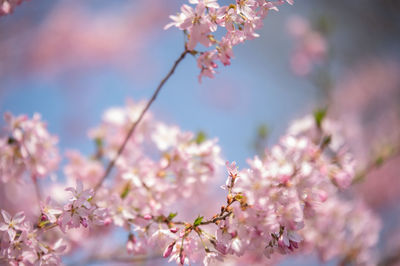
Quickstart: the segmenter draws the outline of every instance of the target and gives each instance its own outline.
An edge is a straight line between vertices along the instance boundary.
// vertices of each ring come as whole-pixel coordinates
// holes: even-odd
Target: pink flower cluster
[[[39,114],[34,114],[33,118],[29,120],[27,116],[21,116],[15,117],[7,112],[4,116],[6,123],[5,136],[0,138],[0,181],[7,182],[12,179],[20,179],[24,174],[28,174],[34,179],[47,176],[58,167],[59,159],[58,150],[56,146],[58,141],[57,137],[50,135],[46,128],[46,124],[42,122]]]
[[[99,208],[94,204],[91,203],[94,195],[93,189],[84,190],[82,182],[78,181],[76,189],[71,187],[66,189],[67,191],[71,192],[72,196],[69,200],[69,202],[64,206],[63,211],[57,221],[60,227],[63,231],[70,228],[78,228],[82,225],[83,227],[87,227],[92,224],[99,225],[104,225],[105,221],[104,220],[107,214],[105,209]]]
[[[216,62],[218,60],[224,65],[230,65],[230,61],[233,56],[232,47],[247,40],[253,39],[259,36],[255,31],[263,26],[263,20],[267,15],[269,10],[278,10],[277,6],[281,5],[286,1],[282,0],[275,1],[257,0],[239,0],[227,6],[220,6],[217,0],[189,0],[189,3],[195,5],[194,7],[184,4],[181,8],[181,12],[174,16],[169,17],[174,21],[166,25],[165,29],[174,26],[184,31],[188,39],[186,46],[187,50],[194,54],[197,54],[196,48],[199,43],[210,49],[199,53],[197,60],[198,66],[201,70],[199,77],[200,83],[203,76],[213,78],[218,66]],[[226,32],[218,40],[217,35],[218,28],[224,28]],[[293,0],[287,0],[288,4],[293,4]]]
[[[377,263],[375,255],[372,248],[378,243],[379,233],[381,226],[380,220],[376,216],[361,200],[346,200],[336,196],[329,199],[323,204],[316,207],[316,215],[306,221],[306,225],[302,233],[305,242],[305,246],[312,250],[316,250],[321,260],[325,262],[333,258],[337,257],[341,258],[341,264],[368,265],[376,265]]]
[[[1,210],[3,222],[0,222],[0,242],[1,246],[0,255],[0,263],[4,260],[10,265],[59,265],[61,262],[60,255],[65,251],[67,246],[64,244],[62,239],[50,243],[41,237],[40,233],[40,229],[34,229],[32,225],[29,221],[26,221],[24,214],[21,212],[15,214],[13,218],[8,212]]]
[[[275,253],[290,254],[301,247],[305,239],[306,247],[313,243],[323,259],[329,259],[333,256],[359,263],[370,261],[370,250],[376,242],[379,229],[379,220],[367,209],[359,206],[356,202],[339,199],[341,190],[349,185],[354,177],[353,161],[340,141],[336,141],[336,129],[333,123],[327,120],[320,124],[314,122],[308,125],[308,117],[292,125],[287,135],[281,139],[280,144],[272,148],[270,152],[266,152],[263,159],[257,158],[249,160],[250,168],[239,172],[235,163],[228,164],[228,178],[223,188],[228,192],[226,205],[221,207],[221,211],[209,219],[199,216],[192,222],[176,221],[174,213],[164,212],[170,207],[165,205],[155,212],[150,207],[136,213],[128,211],[133,201],[127,203],[122,194],[116,201],[113,213],[114,224],[134,226],[127,243],[128,251],[136,253],[145,252],[146,248],[154,246],[164,248],[163,256],[181,265],[202,262],[207,265],[222,261],[232,255],[239,256],[251,254],[259,259],[276,257]],[[338,229],[338,234],[353,230],[352,234],[347,234],[333,246],[329,257],[325,255],[329,247],[318,246],[318,242],[311,242],[310,238],[324,235],[326,228],[322,225],[328,220],[324,211],[335,208],[339,209],[346,206],[341,217],[331,216],[330,223]],[[344,243],[357,243],[355,252],[352,245],[343,245]],[[360,242],[362,235],[369,240],[364,243]],[[150,186],[146,189],[152,192],[154,187]],[[362,222],[357,222],[364,217],[369,218]],[[342,218],[349,222],[343,223]],[[174,130],[168,130],[173,135]]]
[[[41,215],[37,224],[32,225],[31,221],[27,221],[23,212],[18,212],[13,218],[6,210],[1,210],[4,222],[0,223],[0,243],[1,247],[0,254],[0,261],[4,260],[11,265],[61,265],[61,260],[60,255],[64,254],[67,250],[68,244],[58,232],[48,230],[57,227],[65,233],[72,228],[86,227],[94,225],[105,225],[105,219],[107,216],[107,211],[91,203],[94,195],[93,189],[84,190],[81,182],[78,182],[76,189],[71,187],[66,189],[72,194],[67,204],[62,208],[55,203],[48,197],[46,201],[40,205]],[[55,240],[53,244],[49,244],[49,239]]]
[[[331,259],[333,256],[349,260],[356,263],[363,263],[371,261],[370,252],[371,247],[376,244],[379,230],[379,220],[366,207],[359,207],[358,203],[351,201],[339,200],[339,191],[349,185],[354,177],[353,162],[347,158],[348,154],[333,148],[334,144],[325,140],[326,146],[321,146],[327,133],[322,130],[332,124],[327,121],[319,128],[314,123],[304,128],[306,118],[294,124],[286,136],[281,139],[280,144],[265,152],[263,160],[257,157],[248,161],[251,168],[233,173],[230,166],[229,175],[226,186],[230,191],[228,196],[239,203],[230,205],[232,215],[219,224],[216,236],[217,242],[214,246],[221,255],[231,254],[240,255],[250,253],[253,260],[262,261],[262,254],[271,259],[274,253],[289,254],[299,248],[304,240],[308,243],[313,243],[322,259]],[[336,233],[344,234],[342,240],[337,239],[337,245],[327,246],[318,246],[319,240],[315,237],[324,235],[331,227],[325,223],[328,221],[339,230],[324,239],[325,243],[330,243],[330,238],[334,238]],[[339,210],[344,213],[339,217],[325,213],[330,208]],[[294,129],[303,126],[303,130],[299,130],[297,134],[293,133]],[[325,256],[325,252],[331,252],[329,256]],[[344,233],[353,230],[351,235]],[[333,140],[335,136],[331,135],[329,139]],[[314,236],[314,241],[307,242]],[[232,176],[236,178],[232,183]],[[318,130],[319,137],[315,134]],[[365,238],[367,242],[361,242]],[[354,243],[348,245],[344,243]]]
[[[94,156],[87,158],[77,152],[67,152],[69,162],[64,169],[67,184],[76,183],[76,188],[66,188],[70,195],[66,204],[62,205],[50,199],[61,199],[49,189],[50,198],[40,204],[40,214],[34,223],[21,212],[12,217],[3,210],[3,222],[0,226],[1,259],[11,264],[25,263],[60,264],[60,254],[69,250],[72,244],[82,245],[83,239],[74,237],[74,230],[87,228],[107,234],[111,225],[124,228],[128,233],[126,247],[127,253],[148,254],[155,250],[163,250],[163,256],[180,264],[199,262],[209,265],[236,257],[251,257],[254,262],[276,261],[279,257],[275,254],[290,255],[295,251],[306,252],[310,249],[316,250],[323,261],[339,256],[343,261],[363,264],[371,261],[371,249],[377,241],[379,222],[372,212],[358,201],[341,198],[341,191],[350,185],[354,177],[354,162],[338,133],[339,129],[336,124],[322,117],[308,116],[293,123],[277,145],[266,151],[262,158],[256,157],[248,161],[250,168],[239,171],[235,163],[227,164],[228,177],[223,188],[226,192],[226,204],[218,207],[206,192],[217,176],[222,161],[216,141],[165,124],[154,119],[150,113],[146,115],[115,164],[112,182],[103,183],[96,191],[84,187],[95,187],[104,174],[102,162],[113,159],[129,129],[128,125],[135,121],[144,104],[129,102],[125,108],[112,108],[106,111],[100,126],[90,131],[90,135],[95,141],[97,150]],[[8,113],[7,118],[11,140],[5,143],[16,150],[15,155],[19,155],[29,146],[31,151],[41,150],[40,156],[34,152],[29,156],[39,156],[36,163],[47,156],[44,147],[54,149],[53,145],[43,145],[54,139],[46,130],[36,115],[32,121],[23,116],[15,118]],[[193,219],[194,206],[203,202],[209,202],[207,208],[211,213]],[[37,169],[22,160],[23,171]],[[9,153],[1,152],[2,158]],[[21,178],[14,173],[13,178]]]
[[[136,133],[128,142],[122,154],[116,162],[116,171],[113,185],[111,189],[102,188],[97,194],[99,204],[109,208],[113,222],[119,226],[126,226],[131,219],[140,217],[146,214],[159,215],[173,204],[183,204],[185,199],[195,200],[201,198],[210,182],[216,177],[216,171],[223,162],[220,156],[220,147],[216,145],[216,140],[200,139],[190,132],[184,132],[175,126],[169,126],[153,119],[151,115],[147,115],[137,129]],[[106,111],[101,125],[90,132],[91,136],[102,143],[104,157],[113,159],[121,143],[122,138],[126,135],[128,130],[126,126],[136,119],[144,103],[134,104],[130,101],[125,108],[112,108]],[[88,179],[97,177],[88,175]],[[69,170],[74,166],[68,165]]]
[[[80,182],[84,183],[85,186],[94,187],[97,183],[104,172],[104,168],[101,162],[95,158],[87,158],[75,150],[68,150],[65,155],[69,162],[64,168],[64,173],[70,183],[74,183],[79,180]]]

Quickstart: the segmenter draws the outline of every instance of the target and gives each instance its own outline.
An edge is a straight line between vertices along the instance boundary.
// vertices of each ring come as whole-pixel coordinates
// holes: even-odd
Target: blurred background
[[[338,120],[358,163],[360,178],[353,188],[385,220],[381,236],[380,254],[383,265],[399,263],[400,245],[400,166],[400,54],[400,2],[396,0],[348,0],[326,1],[296,1],[294,6],[284,5],[279,12],[270,12],[260,33],[261,37],[236,48],[231,67],[219,67],[215,80],[206,79],[199,85],[197,78],[199,70],[193,57],[187,57],[163,89],[151,110],[159,120],[178,125],[185,130],[202,131],[210,138],[218,138],[226,160],[237,161],[240,167],[246,167],[246,159],[260,153],[279,139],[291,121],[322,108],[328,108],[328,117]],[[58,135],[61,152],[73,148],[87,154],[93,153],[94,146],[87,136],[88,130],[100,122],[103,111],[110,107],[124,105],[128,98],[136,101],[148,99],[159,82],[183,50],[185,36],[176,29],[162,30],[169,21],[168,16],[177,12],[184,1],[146,0],[83,1],[69,0],[31,0],[17,7],[12,15],[0,17],[0,112],[11,111],[15,115],[41,113],[51,133]],[[308,264],[317,260],[300,258],[294,262]],[[294,264],[292,260],[282,264]]]

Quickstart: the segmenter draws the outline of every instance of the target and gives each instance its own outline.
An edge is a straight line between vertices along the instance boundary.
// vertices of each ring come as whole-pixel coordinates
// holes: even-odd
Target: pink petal
[[[11,219],[11,217],[9,213],[4,210],[1,210],[2,215],[4,219],[5,223],[8,223],[6,224],[10,223]]]

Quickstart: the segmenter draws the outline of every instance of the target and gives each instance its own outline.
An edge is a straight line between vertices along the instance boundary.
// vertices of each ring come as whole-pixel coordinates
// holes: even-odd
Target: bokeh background
[[[379,168],[375,164],[353,188],[385,220],[379,248],[383,259],[396,259],[396,254],[400,254],[400,172],[398,151],[400,142],[400,2],[395,0],[348,0],[326,1],[310,0],[296,2],[294,6],[284,5],[279,12],[270,12],[260,33],[261,37],[236,47],[232,66],[219,68],[215,79],[198,82],[197,76],[199,72],[193,57],[187,57],[166,85],[151,110],[159,119],[193,132],[204,131],[208,137],[218,138],[225,158],[245,167],[246,160],[276,142],[293,119],[300,118],[320,108],[328,108],[328,116],[339,121],[358,162],[360,172],[385,153],[384,162]],[[31,0],[18,7],[12,15],[0,17],[0,113],[7,111],[17,114],[41,113],[51,133],[58,135],[60,150],[77,149],[86,154],[93,153],[94,146],[87,136],[88,130],[100,122],[103,111],[110,107],[124,105],[128,98],[136,101],[148,99],[159,82],[183,50],[185,36],[176,29],[162,30],[169,21],[168,16],[177,12],[183,1],[147,0],[80,1],[74,0]],[[283,263],[289,265],[295,263],[316,263],[314,258],[296,258]]]

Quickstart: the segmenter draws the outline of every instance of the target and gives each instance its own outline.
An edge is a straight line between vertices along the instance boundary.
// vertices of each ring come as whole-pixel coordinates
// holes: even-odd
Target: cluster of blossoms
[[[321,260],[325,262],[339,256],[343,265],[349,264],[362,265],[376,265],[376,259],[371,248],[375,246],[378,242],[379,234],[381,223],[371,211],[362,201],[342,199],[336,196],[329,199],[323,204],[316,207],[316,215],[306,221],[306,225],[302,233],[305,243],[305,247],[316,250]]]
[[[281,5],[286,1],[282,0],[275,1],[259,0],[239,0],[227,6],[220,6],[217,0],[189,0],[189,3],[195,5],[194,7],[184,4],[181,8],[181,12],[174,16],[169,17],[174,21],[170,23],[164,28],[174,26],[184,31],[188,39],[186,49],[193,54],[198,54],[197,62],[198,66],[201,70],[199,77],[199,82],[205,76],[210,78],[214,78],[215,70],[218,66],[216,62],[218,60],[224,65],[230,65],[230,61],[233,56],[232,47],[247,40],[253,39],[259,36],[255,31],[263,26],[263,20],[267,15],[269,10],[278,10],[277,6]],[[210,49],[206,51],[198,52],[195,50],[198,43]],[[225,28],[225,33],[217,34],[218,28]],[[286,0],[289,4],[293,4],[293,0]]]
[[[226,205],[221,207],[221,211],[207,221],[200,215],[193,223],[173,221],[174,216],[147,217],[150,221],[136,229],[149,237],[151,242],[157,241],[165,246],[163,255],[180,264],[202,261],[205,266],[223,260],[231,255],[239,256],[251,254],[252,262],[261,262],[268,258],[276,259],[275,253],[288,254],[301,246],[304,239],[307,246],[313,245],[322,259],[329,259],[333,256],[340,257],[345,261],[360,264],[372,264],[371,249],[376,243],[379,230],[379,221],[368,209],[353,201],[339,200],[339,192],[350,184],[354,176],[353,163],[349,156],[333,137],[323,130],[333,126],[328,121],[322,125],[308,124],[308,117],[293,125],[280,143],[265,154],[263,159],[256,158],[249,161],[250,168],[239,172],[235,163],[227,165],[229,176],[223,188],[228,191]],[[334,239],[336,234],[328,235],[331,226],[342,235],[342,239]],[[329,211],[342,208],[346,207],[336,215],[326,216]],[[325,237],[326,244],[332,241],[335,245],[328,246],[318,241],[319,237]],[[216,228],[209,228],[212,223]],[[316,132],[320,132],[317,139]],[[155,232],[151,228],[158,228]]]
[[[5,113],[4,117],[6,124],[4,137],[0,138],[0,181],[5,182],[10,180],[17,179],[29,172],[33,179],[47,176],[58,167],[59,157],[56,145],[58,141],[57,137],[50,135],[46,128],[46,124],[42,122],[39,114],[35,114],[31,120],[26,116],[21,116],[15,117],[9,113]]]
[[[10,265],[59,265],[61,262],[60,255],[66,250],[67,246],[64,244],[62,238],[54,242],[50,243],[41,237],[40,229],[34,228],[30,222],[26,220],[22,211],[12,216],[7,212],[3,210],[1,211],[4,222],[0,223],[0,241],[1,247],[0,256],[0,262],[6,262]]]
[[[64,237],[56,232],[48,230],[58,227],[63,233],[72,228],[87,227],[92,224],[101,225],[105,225],[106,210],[98,207],[90,202],[94,195],[92,189],[84,190],[81,182],[78,182],[76,189],[71,187],[66,190],[71,192],[72,196],[70,197],[69,202],[62,207],[55,203],[48,197],[46,202],[42,202],[40,208],[41,212],[37,222],[33,224],[32,221],[27,220],[23,212],[19,212],[12,217],[8,212],[2,210],[3,221],[0,225],[0,243],[1,247],[0,254],[0,262],[6,262],[12,265],[57,265],[61,264],[61,257],[68,249],[68,244]]]
[[[281,258],[276,254],[291,254],[294,250],[307,251],[314,248],[323,260],[339,257],[348,263],[366,264],[371,261],[370,251],[376,242],[379,229],[379,221],[362,203],[342,198],[340,192],[350,185],[354,177],[354,162],[340,139],[336,137],[337,131],[335,124],[325,119],[309,116],[293,124],[280,142],[260,158],[256,157],[248,162],[251,168],[239,170],[235,163],[227,164],[228,177],[223,188],[226,192],[226,203],[222,206],[215,204],[206,192],[217,177],[222,161],[216,141],[164,124],[147,113],[116,162],[112,181],[99,185],[105,172],[102,162],[114,159],[124,137],[129,130],[127,126],[137,119],[144,104],[129,102],[125,108],[112,108],[105,112],[102,123],[88,134],[95,140],[97,151],[89,159],[75,151],[67,152],[68,162],[64,169],[67,184],[76,183],[76,188],[65,189],[71,194],[64,205],[54,201],[58,196],[50,190],[50,196],[40,205],[40,213],[30,220],[21,212],[12,217],[3,209],[3,221],[0,225],[1,260],[16,265],[28,265],[33,264],[50,265],[61,264],[60,256],[72,251],[73,231],[80,228],[95,232],[99,230],[105,235],[110,234],[112,226],[124,228],[127,232],[126,251],[130,254],[159,254],[178,264],[187,264],[198,262],[208,265],[239,257],[251,257],[252,261],[262,263],[273,262]],[[38,119],[22,119],[13,119],[29,125]],[[195,209],[196,202],[211,202],[206,206]],[[51,150],[42,150],[41,156],[48,157],[47,153],[53,154]],[[206,213],[194,220],[195,213]],[[36,168],[29,167],[24,170],[35,172]],[[5,143],[13,147],[14,142]],[[16,175],[8,178],[21,178]]]
[[[311,73],[315,64],[321,63],[326,57],[328,52],[328,45],[324,36],[320,32],[313,30],[311,26],[308,21],[301,17],[297,16],[293,16],[288,20],[287,25],[288,31],[295,40],[295,47],[290,60],[290,66],[294,74],[301,76],[305,76]]]
[[[2,16],[7,15],[12,13],[16,6],[20,5],[24,0],[1,0],[0,3],[0,16]]]
[[[228,178],[222,188],[226,194],[226,203],[221,206],[213,201],[208,189],[216,182],[222,164],[221,151],[216,139],[208,139],[202,134],[194,134],[155,120],[149,112],[140,120],[147,104],[128,102],[127,107],[107,109],[100,125],[88,133],[96,145],[96,152],[88,158],[76,151],[68,151],[66,155],[69,161],[64,168],[66,186],[76,184],[76,188],[68,187],[69,197],[64,198],[50,186],[45,191],[48,196],[44,202],[38,189],[37,196],[40,202],[39,211],[35,214],[20,212],[10,215],[13,198],[6,198],[1,204],[2,221],[0,225],[0,261],[13,265],[61,265],[61,256],[73,251],[72,245],[84,245],[82,239],[100,232],[106,236],[113,232],[110,228],[123,228],[127,233],[127,240],[124,246],[128,254],[156,254],[182,265],[201,262],[205,265],[215,264],[240,257],[249,259],[254,263],[270,263],[296,251],[301,252],[315,250],[323,261],[338,257],[345,264],[373,264],[372,250],[377,241],[380,223],[373,213],[361,202],[342,196],[355,177],[354,161],[338,135],[338,126],[324,118],[324,111],[295,122],[276,145],[259,157],[247,160],[250,168],[239,170],[235,163],[226,163]],[[184,31],[187,38],[185,52],[198,56],[198,65],[201,70],[199,79],[214,76],[218,61],[228,66],[233,55],[231,47],[258,36],[255,31],[260,28],[269,10],[274,10],[286,1],[239,0],[227,6],[220,6],[216,0],[188,0],[194,7],[183,5],[181,11],[166,28],[174,26]],[[46,177],[56,170],[60,159],[56,148],[57,138],[49,134],[39,115],[15,117],[7,113],[5,136],[0,139],[0,175],[3,189],[28,175],[37,187],[36,179]],[[315,35],[305,24],[297,23],[294,35],[305,40],[301,48],[300,63],[308,64],[325,52],[321,41],[315,48]],[[1,12],[10,13],[13,5],[22,1],[2,1]],[[76,239],[76,230],[89,230],[92,234],[82,234]],[[200,52],[195,49],[199,42],[209,50]],[[226,28],[223,36],[218,39],[218,27]],[[114,179],[103,182],[111,173]],[[26,207],[34,208],[32,200]],[[130,136],[133,124],[136,131]],[[204,213],[196,218],[195,213]]]
[[[114,186],[116,190],[107,192],[118,198],[124,193],[123,204],[134,206],[141,209],[142,213],[157,213],[162,209],[175,202],[179,199],[200,196],[204,189],[215,176],[216,171],[223,161],[220,156],[220,147],[216,145],[216,140],[202,139],[201,135],[197,136],[190,132],[184,132],[175,126],[169,126],[153,119],[150,115],[146,115],[144,119],[133,136],[128,141],[122,154],[115,163],[117,172]],[[108,159],[112,160],[121,145],[121,141],[128,131],[129,127],[138,117],[145,103],[134,104],[130,101],[126,108],[113,108],[105,112],[102,124],[90,132],[90,136],[94,138],[97,143],[101,143],[99,149],[102,156]]]

